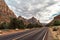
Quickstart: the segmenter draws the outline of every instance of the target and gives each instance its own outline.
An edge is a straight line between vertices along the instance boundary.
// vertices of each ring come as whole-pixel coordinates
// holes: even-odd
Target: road
[[[48,28],[46,27],[42,28],[41,29],[39,28],[29,30],[22,32],[20,32],[8,35],[4,36],[0,36],[0,40],[46,40],[46,38],[45,37],[48,31]]]

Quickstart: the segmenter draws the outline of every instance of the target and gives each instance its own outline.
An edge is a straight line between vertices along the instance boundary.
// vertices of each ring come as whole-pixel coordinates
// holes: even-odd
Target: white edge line
[[[42,40],[44,40],[47,34],[47,32],[46,32]]]
[[[20,37],[14,39],[12,40],[16,40],[23,37],[28,35],[34,32],[37,32],[35,31],[28,33],[24,35],[23,35]]]

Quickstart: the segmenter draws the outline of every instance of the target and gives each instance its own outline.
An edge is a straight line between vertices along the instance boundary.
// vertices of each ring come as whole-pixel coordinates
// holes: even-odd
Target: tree
[[[30,23],[30,24],[27,25],[27,28],[33,28],[34,25]]]
[[[0,24],[0,29],[8,29],[8,23],[4,22]]]
[[[24,28],[24,24],[22,20],[18,20],[17,18],[11,18],[10,25],[10,29],[20,28]]]
[[[25,27],[24,22],[21,20],[17,20],[17,25],[19,29],[20,27],[20,29]]]
[[[33,24],[31,23],[27,25],[27,28],[35,28],[40,27],[42,26],[37,23]]]
[[[41,27],[41,25],[37,23],[35,25],[34,23],[35,27]]]
[[[57,26],[60,25],[60,20],[56,20],[56,22],[55,20],[53,25]]]

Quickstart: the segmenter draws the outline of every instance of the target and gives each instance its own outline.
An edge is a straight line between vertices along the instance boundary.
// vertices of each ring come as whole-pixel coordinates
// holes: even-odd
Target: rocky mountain
[[[20,16],[18,18],[19,20],[23,20],[24,24],[28,25],[30,23],[35,24],[36,23],[40,24],[39,20],[37,20],[37,19],[33,17],[29,19],[26,19]]]
[[[3,22],[10,22],[10,18],[13,17],[17,18],[16,17],[16,16],[13,11],[9,9],[9,8],[5,2],[4,0],[0,0],[0,23]],[[37,19],[33,17],[29,19],[26,19],[20,16],[18,18],[19,20],[23,20],[24,24],[26,24],[26,25],[30,23],[36,24],[34,23],[40,23]]]
[[[24,18],[21,16],[19,16],[18,19],[23,21],[25,25],[28,25],[29,24],[28,20]]]
[[[59,15],[55,17],[54,20],[60,20],[60,15]]]
[[[40,24],[39,20],[35,19],[37,18],[31,17],[33,18],[28,19],[28,23],[29,22],[33,24],[37,23]]]
[[[54,18],[48,25],[47,23],[47,26],[52,25],[53,25],[55,21],[60,21],[60,15],[59,15],[55,17]]]
[[[10,21],[10,17],[15,17],[17,16],[13,13],[15,12],[12,12],[12,9],[11,11],[7,5],[4,0],[0,0],[0,23],[3,22],[9,22]]]
[[[18,19],[21,20],[27,20],[21,16],[19,16]]]

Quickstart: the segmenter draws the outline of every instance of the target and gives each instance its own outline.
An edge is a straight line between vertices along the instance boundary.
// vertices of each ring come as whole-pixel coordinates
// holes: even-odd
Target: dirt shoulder
[[[47,40],[53,40],[53,36],[51,35],[53,35],[51,31],[51,27],[50,29],[49,27],[48,34]]]
[[[11,34],[19,32],[23,32],[27,30],[25,29],[14,30],[10,29],[12,30],[8,30],[6,31],[4,30],[0,30],[0,35],[2,36]]]

